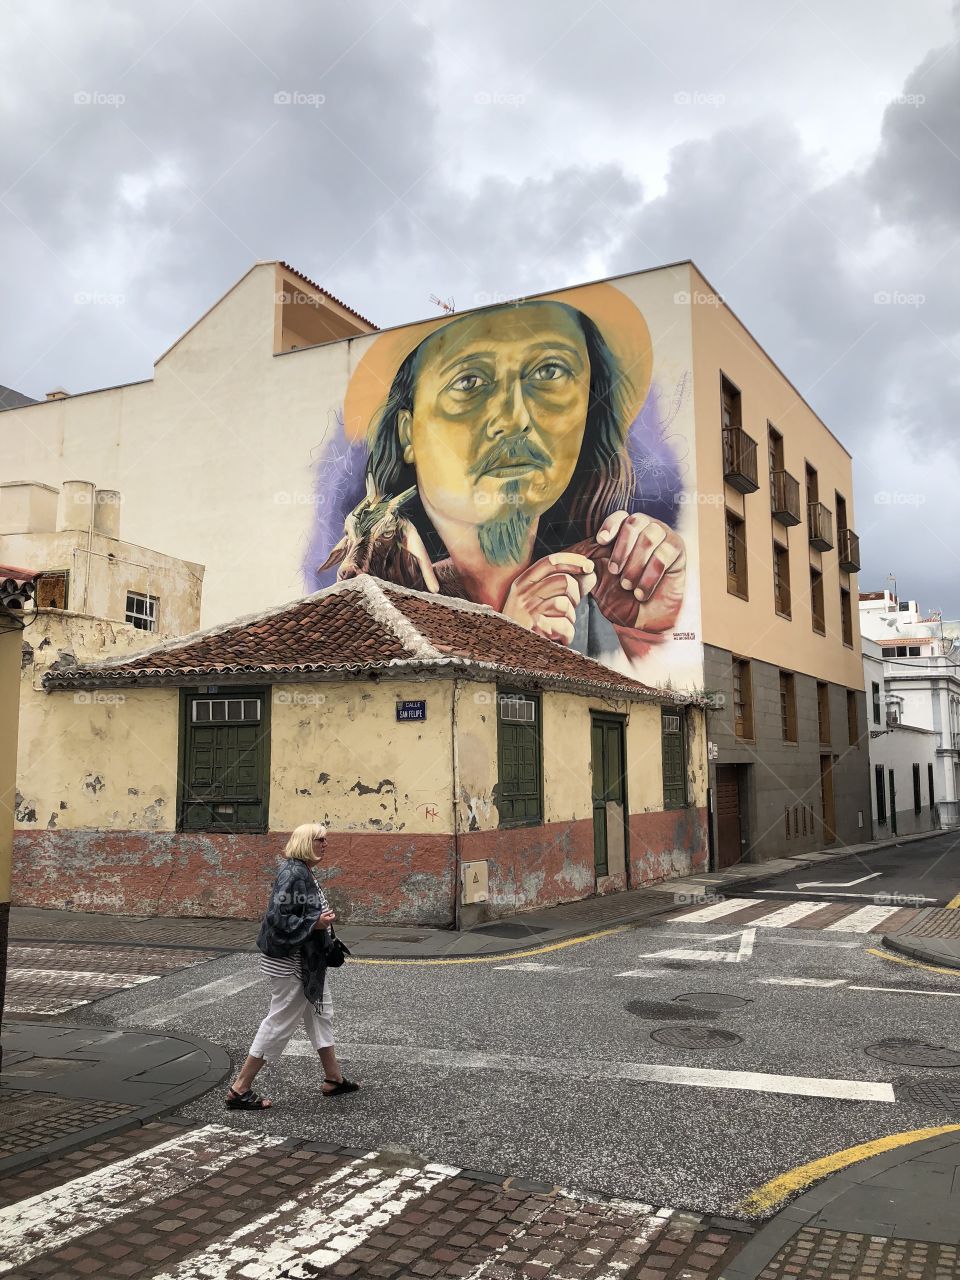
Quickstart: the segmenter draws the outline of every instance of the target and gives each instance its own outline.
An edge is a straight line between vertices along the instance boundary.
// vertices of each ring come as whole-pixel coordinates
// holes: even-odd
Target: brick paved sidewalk
[[[473,1280],[602,1280],[715,1280],[749,1237],[748,1231],[665,1209],[562,1191],[424,1163],[407,1153],[372,1153],[258,1135],[227,1126],[190,1127],[155,1122],[0,1181],[0,1257],[11,1280],[48,1276],[71,1280],[100,1274],[113,1280],[174,1274],[262,1278],[340,1276],[364,1280],[415,1280],[469,1277]]]

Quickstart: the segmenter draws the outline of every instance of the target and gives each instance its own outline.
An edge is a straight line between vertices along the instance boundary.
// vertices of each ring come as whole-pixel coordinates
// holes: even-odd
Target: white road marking
[[[226,999],[249,987],[256,985],[264,980],[258,972],[251,976],[230,975],[196,987],[168,1000],[137,1011],[136,1018],[138,1026],[176,1025],[183,1014],[194,1011],[202,1006]]]
[[[889,898],[891,895],[843,892],[833,892],[821,891],[818,896],[822,898],[833,899],[838,898],[863,900],[875,902],[879,899]],[[904,895],[900,905],[909,907],[920,906],[925,903],[932,904],[936,903],[939,899],[917,895]],[[756,889],[756,893],[765,895],[784,896],[784,890],[774,890]]]
[[[516,962],[492,966],[493,970],[531,971],[554,971],[568,973],[582,971],[587,966],[568,966],[552,963],[529,961],[525,962],[517,961]]]
[[[910,989],[897,987],[883,987],[850,985],[850,990],[919,995],[944,996],[960,998],[960,992],[955,991]]]
[[[803,987],[812,987],[827,988],[846,985],[847,980],[841,979],[824,979],[788,977],[786,978],[766,978],[753,980],[763,984]]]
[[[0,1237],[3,1241],[0,1274],[22,1266],[39,1255],[59,1249],[76,1238],[185,1189],[243,1157],[283,1143],[284,1138],[247,1135],[225,1126],[209,1125],[76,1178],[54,1189],[15,1203],[0,1211]]]
[[[772,944],[812,948],[849,949],[859,948],[862,944],[852,941],[847,941],[836,938],[822,939],[810,939],[798,937],[793,933],[776,932],[763,939],[766,945]],[[693,939],[707,941],[714,941],[734,935],[720,935],[659,927],[656,931],[658,936],[679,937],[688,940]],[[755,922],[751,927],[762,926],[762,922]]]
[[[901,910],[899,906],[879,906],[875,905],[862,908],[826,927],[825,932],[840,931],[862,933],[866,933]]]
[[[714,962],[739,962],[750,959],[752,955],[756,932],[755,928],[751,927],[726,935],[707,935],[711,941],[739,937],[740,941],[737,951],[701,950],[693,948],[676,948],[641,954],[638,959],[668,959],[691,960]],[[629,970],[613,975],[617,977],[634,977],[643,976],[650,970]]]
[[[731,898],[710,905],[700,910],[669,917],[671,921],[681,919],[688,922],[695,923],[708,922],[756,905],[755,900],[748,898]]]
[[[18,1013],[34,1013],[54,1016],[92,1002],[88,999],[68,1000],[55,999],[57,1003],[50,1003],[50,1000],[40,997],[29,997],[13,995],[8,991],[4,1006],[4,1013],[8,1015]]]
[[[318,1274],[318,1270],[334,1265],[440,1183],[459,1174],[459,1168],[431,1163],[421,1169],[406,1167],[389,1176],[384,1169],[358,1161],[321,1185],[326,1191],[310,1185],[297,1196],[238,1229],[228,1237],[185,1259],[180,1265],[157,1276],[153,1280],[221,1280],[225,1275],[238,1274],[249,1280],[275,1280],[282,1275],[293,1280],[305,1280]],[[293,1210],[300,1209],[295,1218],[282,1222],[277,1219]]]
[[[809,882],[797,883],[797,889],[821,888],[828,889],[843,889],[852,887],[883,875],[882,871],[870,874],[844,882]]]
[[[829,903],[821,901],[804,901],[790,904],[779,909],[773,910],[770,915],[759,918],[754,924],[763,928],[781,928],[786,927],[826,907]]]
[[[34,984],[62,985],[73,981],[79,985],[98,986],[125,987],[157,980],[162,975],[154,974],[116,974],[88,971],[13,968],[8,971],[8,980],[20,980]]]
[[[355,1060],[463,1070],[492,1070],[592,1080],[619,1080],[695,1087],[714,1088],[869,1101],[894,1102],[893,1086],[883,1082],[781,1075],[761,1072],[691,1068],[673,1064],[638,1063],[603,1059],[543,1058],[465,1050],[431,1049],[399,1044],[352,1044],[338,1046],[338,1056]],[[313,1056],[310,1046],[292,1043],[287,1052],[299,1056]]]

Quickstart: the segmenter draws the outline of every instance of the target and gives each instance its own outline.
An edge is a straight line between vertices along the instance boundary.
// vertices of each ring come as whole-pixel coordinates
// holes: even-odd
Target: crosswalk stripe
[[[824,901],[805,901],[793,903],[773,911],[768,915],[761,916],[751,923],[762,928],[779,928],[786,927],[826,907],[831,904]]]
[[[733,898],[723,900],[691,913],[682,913],[681,915],[669,917],[670,920],[682,919],[687,922],[699,923],[718,919],[757,904],[757,900],[748,898]]]
[[[63,985],[66,981],[78,985],[124,987],[153,981],[162,975],[152,974],[118,974],[88,971],[14,968],[8,971],[8,980],[18,980],[35,984]]]
[[[281,1276],[295,1280],[305,1280],[318,1274],[319,1269],[332,1266],[442,1182],[459,1174],[459,1168],[430,1163],[422,1169],[406,1167],[389,1176],[376,1165],[357,1161],[324,1184],[326,1191],[313,1186],[198,1253],[191,1255],[174,1268],[157,1276],[153,1280],[218,1280],[238,1272],[247,1280],[276,1280]],[[293,1210],[299,1210],[295,1217],[281,1220]]]
[[[868,932],[897,912],[900,908],[896,906],[886,906],[873,905],[863,907],[827,926],[825,931],[847,931],[861,933]]]
[[[38,1256],[60,1248],[80,1236],[180,1192],[243,1157],[283,1143],[284,1139],[243,1134],[225,1126],[209,1125],[71,1180],[63,1185],[0,1210],[0,1238],[3,1252],[0,1258],[0,1275],[23,1265]]]

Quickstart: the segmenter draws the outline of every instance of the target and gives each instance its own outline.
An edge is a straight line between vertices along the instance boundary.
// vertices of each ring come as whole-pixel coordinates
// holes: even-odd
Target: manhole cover
[[[661,1044],[676,1048],[703,1049],[722,1047],[730,1047],[741,1042],[741,1037],[732,1032],[717,1028],[693,1026],[689,1027],[667,1027],[659,1028],[651,1032],[651,1038]]]
[[[960,1082],[954,1082],[934,1080],[905,1080],[896,1082],[895,1095],[898,1102],[906,1102],[950,1112],[960,1112]]]
[[[476,927],[471,931],[475,933],[506,937],[523,937],[528,935],[546,931],[547,926],[535,926],[519,923],[506,922],[502,923],[495,923]]]
[[[682,1006],[669,1002],[646,1001],[638,999],[625,1005],[626,1011],[644,1019],[656,1021],[669,1020],[694,1020],[708,1016],[707,1011]]]
[[[960,1068],[960,1053],[945,1047],[910,1039],[891,1038],[865,1048],[865,1052],[871,1057],[898,1065],[939,1068]]]
[[[691,993],[674,997],[675,1003],[692,1006],[698,1009],[716,1012],[739,1009],[751,1003],[749,999],[737,996],[715,993]]]

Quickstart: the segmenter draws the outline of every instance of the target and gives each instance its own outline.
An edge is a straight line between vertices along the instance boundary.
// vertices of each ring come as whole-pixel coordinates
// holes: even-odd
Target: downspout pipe
[[[459,814],[460,776],[458,729],[458,707],[461,681],[455,676],[453,683],[451,714],[452,788],[452,828],[454,851],[454,928],[458,931],[461,927],[462,870]]]

